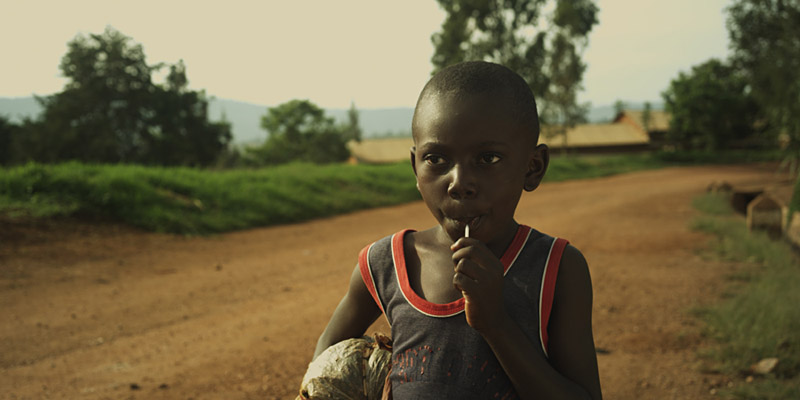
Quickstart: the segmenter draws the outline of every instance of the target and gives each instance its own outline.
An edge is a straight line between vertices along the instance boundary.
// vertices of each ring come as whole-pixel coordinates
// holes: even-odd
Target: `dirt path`
[[[434,222],[421,202],[288,226],[245,231],[206,238],[186,238],[140,232],[114,226],[48,224],[32,228],[3,223],[0,242],[0,399],[86,398],[185,399],[289,399],[295,395],[316,340],[343,292],[361,246],[406,227],[425,228]],[[776,180],[771,168],[750,166],[673,168],[585,181],[545,184],[536,192],[523,196],[517,219],[550,234],[567,238],[584,252],[590,264],[595,289],[594,327],[604,394],[608,399],[696,399],[709,397],[709,389],[728,382],[699,372],[694,350],[703,343],[686,309],[714,299],[732,265],[704,260],[698,252],[708,238],[687,228],[694,213],[689,203],[713,180],[724,179],[736,184]]]

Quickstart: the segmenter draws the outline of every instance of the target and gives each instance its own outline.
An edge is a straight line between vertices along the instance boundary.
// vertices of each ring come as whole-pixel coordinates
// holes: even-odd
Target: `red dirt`
[[[203,238],[190,238],[142,232],[120,226],[61,222],[39,223],[33,226],[0,220],[0,369],[0,399],[80,398],[287,399],[294,397],[318,337],[344,290],[361,246],[406,227],[422,229],[434,222],[421,202],[293,225],[258,229]],[[703,373],[695,351],[704,344],[696,321],[686,310],[716,299],[724,286],[725,277],[736,265],[705,259],[700,252],[710,238],[689,230],[689,222],[696,214],[690,203],[713,180],[750,184],[777,180],[773,166],[725,166],[662,169],[599,179],[544,184],[538,191],[524,196],[518,210],[518,220],[550,234],[565,237],[583,251],[590,264],[595,292],[594,327],[603,392],[608,399],[697,399],[709,397],[710,390],[729,383],[727,378]],[[374,329],[387,330],[381,320]]]

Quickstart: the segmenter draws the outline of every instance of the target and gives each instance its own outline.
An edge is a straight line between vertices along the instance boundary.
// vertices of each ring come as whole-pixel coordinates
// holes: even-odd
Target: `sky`
[[[445,15],[434,0],[347,0],[337,1],[313,0],[199,2],[195,1],[119,1],[115,0],[31,1],[0,0],[3,11],[0,15],[0,97],[20,97],[51,94],[62,90],[65,82],[57,66],[67,50],[67,42],[79,34],[100,33],[110,25],[143,46],[148,64],[185,62],[190,87],[216,97],[270,106],[294,99],[308,99],[325,108],[347,108],[353,101],[358,108],[412,107],[432,68],[430,61],[434,49],[429,37],[439,30]],[[609,105],[619,99],[630,102],[661,101],[661,93],[679,73],[712,57],[725,58],[729,51],[724,10],[731,0],[596,0],[600,12],[583,57],[588,66],[579,100],[596,106]]]

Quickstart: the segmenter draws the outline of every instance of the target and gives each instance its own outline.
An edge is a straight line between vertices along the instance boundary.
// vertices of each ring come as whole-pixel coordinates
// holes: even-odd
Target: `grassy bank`
[[[754,151],[732,150],[721,152],[689,151],[677,152],[660,152],[652,153],[608,155],[585,155],[564,157],[559,155],[557,151],[553,154],[545,181],[561,181],[570,179],[599,177],[642,170],[653,169],[669,166],[683,166],[709,164],[737,164],[780,160],[782,154],[772,151]]]
[[[343,213],[359,209],[403,203],[419,197],[406,165],[367,166],[295,164],[259,170],[210,171],[185,168],[167,168],[121,165],[87,165],[76,162],[56,165],[29,165],[4,170],[0,177],[0,212],[10,217],[52,217],[65,216],[91,219],[96,218],[117,221],[150,230],[189,234],[219,232],[300,221]]]
[[[771,240],[764,234],[747,232],[743,217],[734,216],[724,196],[706,195],[695,200],[695,206],[706,214],[694,221],[693,228],[713,234],[718,238],[712,250],[717,258],[743,263],[740,269],[732,276],[724,299],[717,304],[699,311],[699,315],[707,324],[706,334],[715,339],[716,345],[705,354],[717,370],[742,382],[723,394],[738,399],[800,399],[800,305],[800,261],[785,242]],[[741,379],[751,375],[750,366],[765,358],[776,357],[780,359],[773,372],[764,376],[755,376],[751,383]]]
[[[53,165],[28,164],[24,166],[0,169],[0,218],[41,218],[66,217],[115,221],[154,231],[190,234],[201,234],[236,230],[253,227],[289,223],[339,214],[356,210],[402,203],[419,199],[411,169],[407,163],[383,165],[329,165],[293,164],[262,169],[210,170],[122,165],[88,165],[77,162]],[[602,156],[583,156],[553,157],[545,181],[596,177],[687,163],[683,158],[675,161],[675,153]],[[693,156],[702,162],[755,161],[753,153],[705,155],[700,153]],[[770,159],[770,155],[755,153],[761,159]]]

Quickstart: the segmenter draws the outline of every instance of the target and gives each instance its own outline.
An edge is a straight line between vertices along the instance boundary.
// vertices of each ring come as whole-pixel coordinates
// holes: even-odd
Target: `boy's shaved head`
[[[539,131],[539,123],[535,99],[526,81],[515,72],[504,66],[493,63],[481,61],[468,61],[449,66],[436,73],[425,85],[419,97],[415,110],[415,119],[424,100],[433,97],[447,97],[453,99],[459,99],[474,95],[483,95],[495,98],[499,102],[503,102],[509,113],[509,117],[518,123],[533,136],[534,142],[538,141]]]

